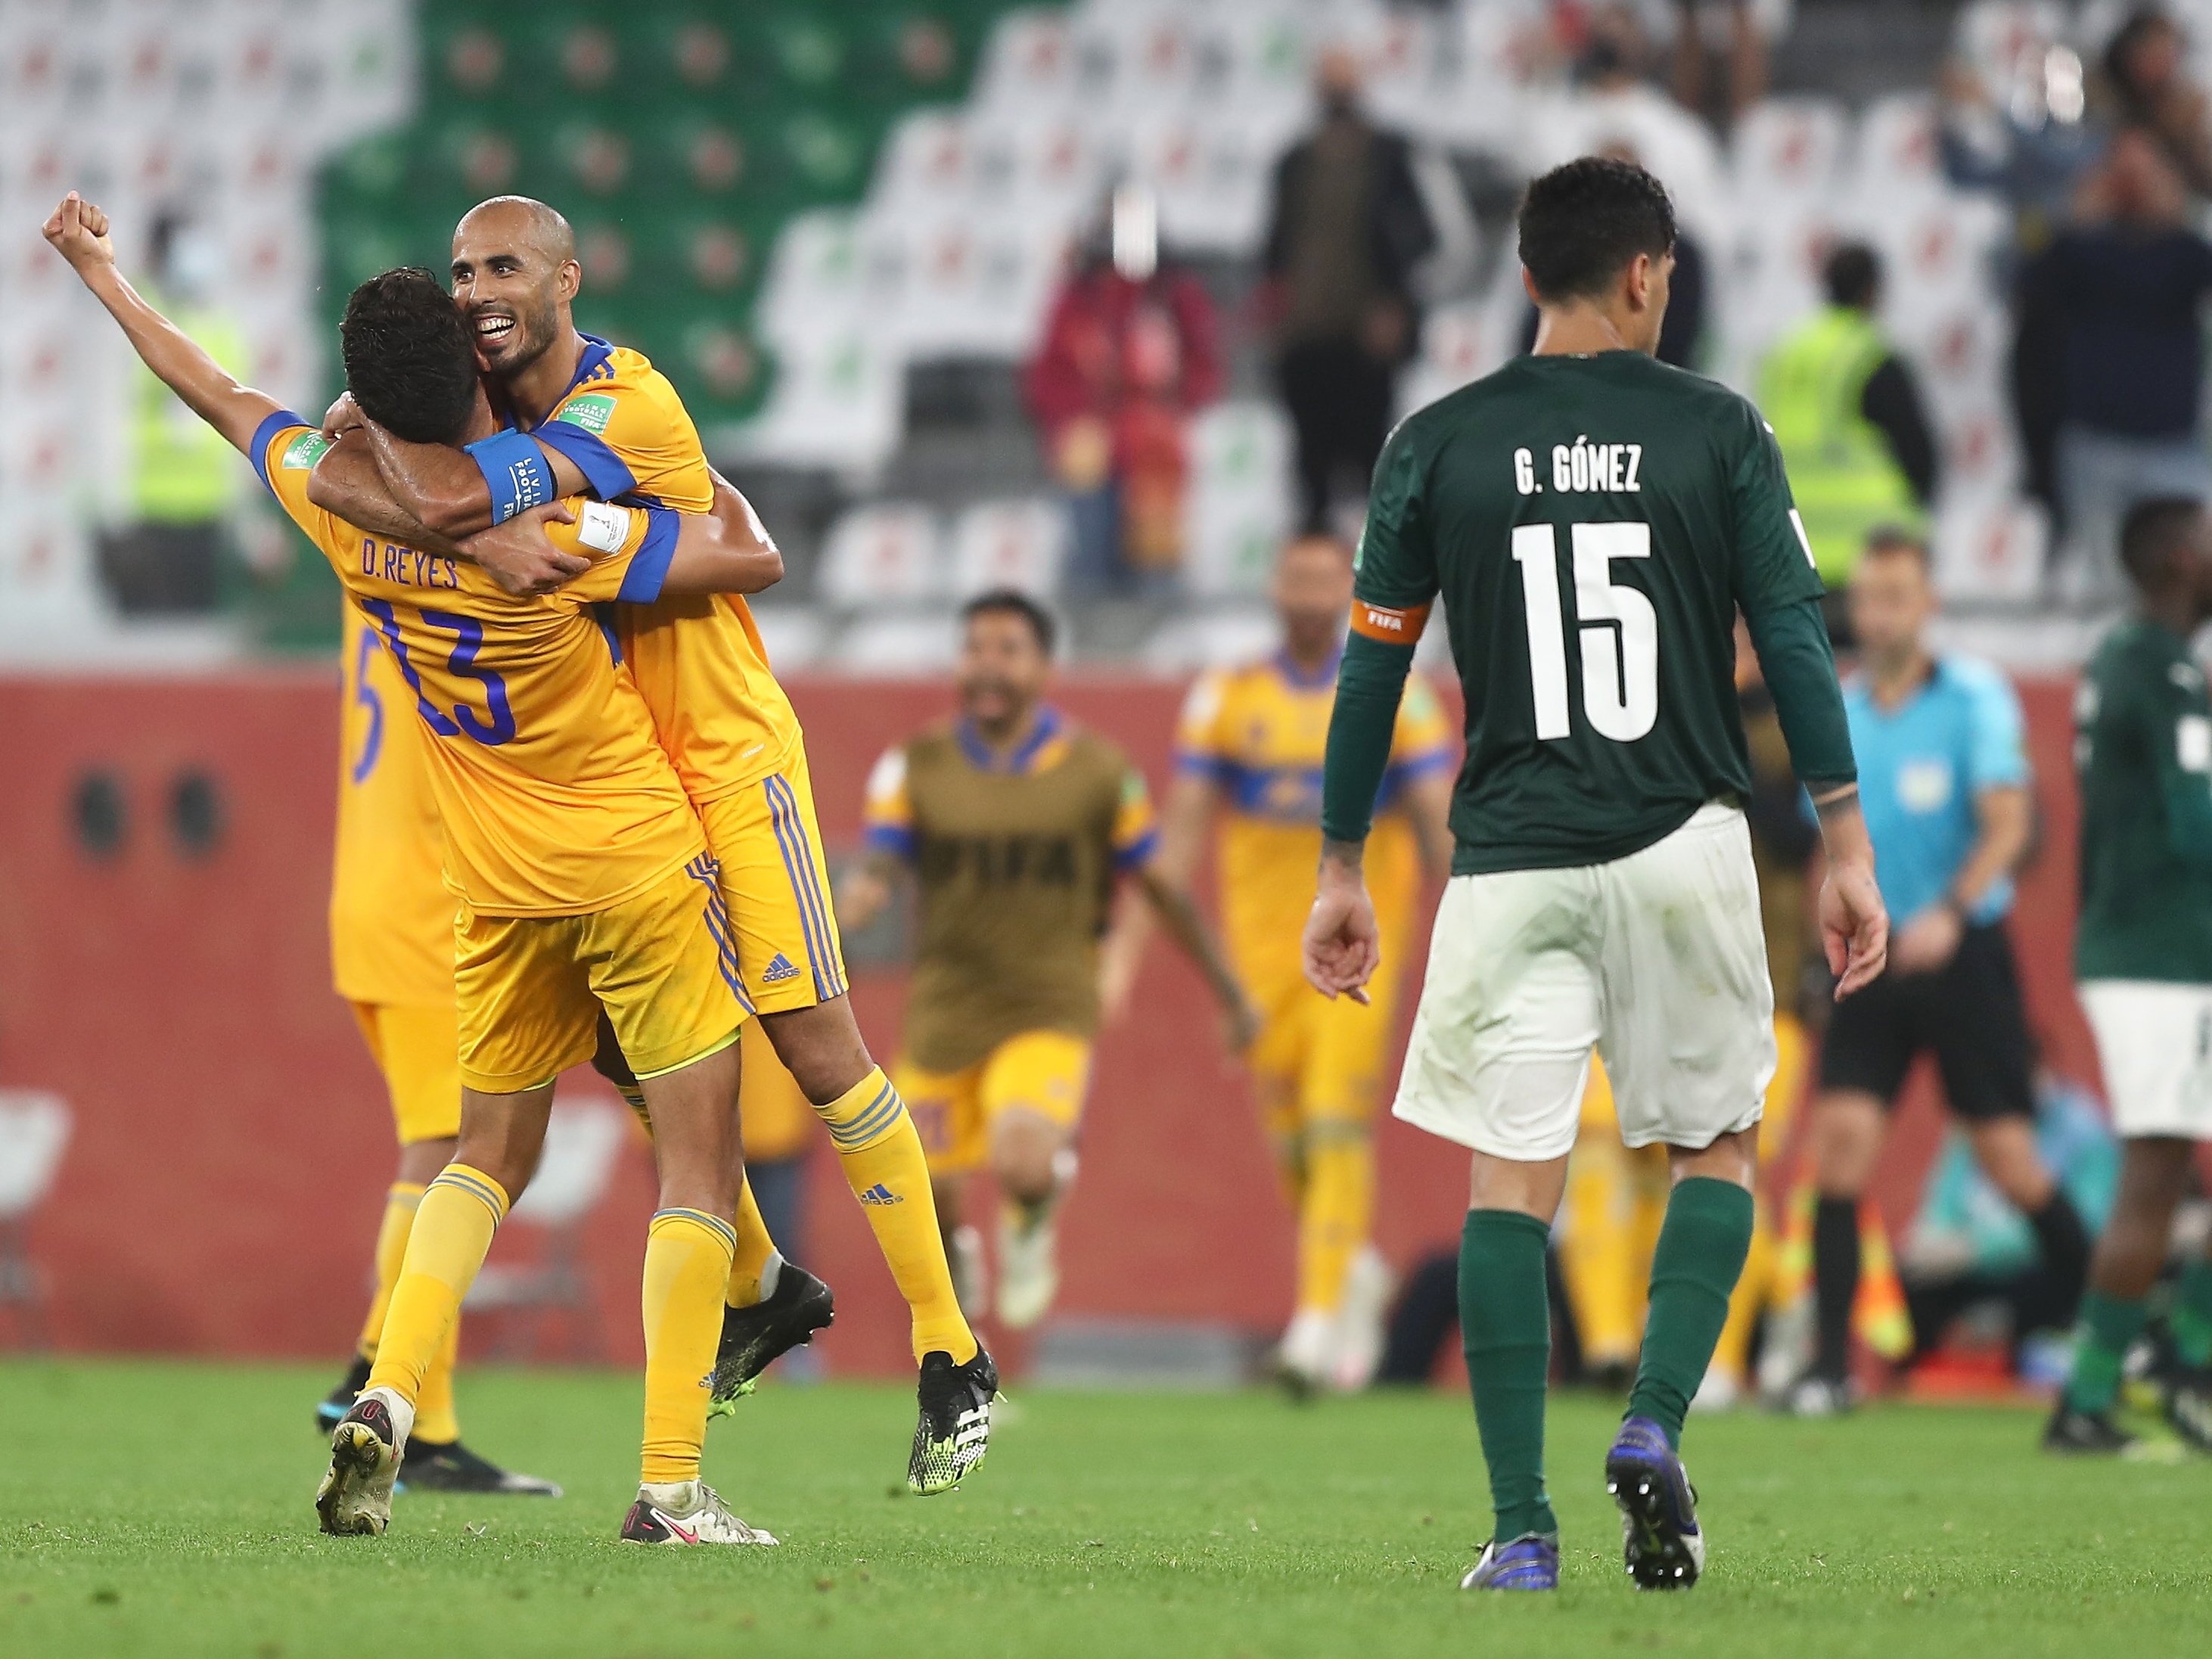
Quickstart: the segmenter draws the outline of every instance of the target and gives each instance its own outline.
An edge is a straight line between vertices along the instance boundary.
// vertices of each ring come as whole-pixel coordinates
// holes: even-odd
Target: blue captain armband
[[[527,510],[549,503],[553,498],[554,482],[550,468],[538,444],[526,434],[507,430],[466,446],[466,452],[477,465],[489,487],[494,525],[501,524]]]

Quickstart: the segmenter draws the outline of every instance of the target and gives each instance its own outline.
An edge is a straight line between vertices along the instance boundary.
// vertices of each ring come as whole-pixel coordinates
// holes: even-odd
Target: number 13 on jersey
[[[1658,713],[1658,628],[1656,611],[1644,592],[1613,581],[1613,561],[1650,557],[1650,526],[1644,521],[1574,524],[1570,531],[1585,715],[1596,732],[1616,742],[1634,742],[1652,731]],[[1537,738],[1547,741],[1567,738],[1572,732],[1563,611],[1558,572],[1556,529],[1550,523],[1518,526],[1511,534],[1511,555],[1522,575]]]

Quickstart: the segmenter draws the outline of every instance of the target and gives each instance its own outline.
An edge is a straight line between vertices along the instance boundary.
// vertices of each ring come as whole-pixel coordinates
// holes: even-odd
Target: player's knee
[[[1881,1103],[1862,1095],[1844,1093],[1824,1096],[1814,1105],[1810,1125],[1812,1158],[1816,1185],[1826,1196],[1855,1197],[1868,1182],[1880,1152],[1883,1125]]]
[[[1007,1112],[995,1127],[992,1144],[993,1173],[1006,1196],[1022,1204],[1038,1204],[1051,1197],[1059,1182],[1059,1158],[1066,1137],[1058,1125],[1037,1114],[1028,1112]]]
[[[842,996],[807,1007],[758,1015],[759,1025],[775,1049],[777,1056],[810,1103],[819,1108],[835,1103],[869,1075],[875,1065],[853,1015],[848,1000]]]

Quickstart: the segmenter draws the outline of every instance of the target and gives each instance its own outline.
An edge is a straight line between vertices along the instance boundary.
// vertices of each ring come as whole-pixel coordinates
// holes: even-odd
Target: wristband
[[[524,511],[548,503],[552,498],[553,481],[550,470],[538,443],[526,434],[507,430],[467,446],[466,452],[478,466],[490,490],[493,525],[503,524]]]

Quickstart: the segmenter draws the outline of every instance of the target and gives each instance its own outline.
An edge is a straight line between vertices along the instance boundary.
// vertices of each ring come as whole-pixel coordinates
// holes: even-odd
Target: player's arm
[[[401,507],[380,474],[362,422],[339,428],[331,446],[316,463],[307,483],[308,501],[364,531],[420,550],[451,557],[470,557],[465,548],[420,522]],[[568,574],[578,574],[586,566],[580,560]],[[333,435],[326,421],[325,435]],[[510,592],[542,591],[526,588]]]
[[[917,842],[912,805],[908,791],[905,745],[896,744],[880,756],[866,782],[863,808],[864,849],[861,863],[848,873],[835,895],[840,925],[854,931],[866,927],[886,909],[911,869]]]
[[[458,542],[549,501],[568,495],[594,493],[590,482],[577,463],[526,434],[507,430],[458,450],[442,445],[410,442],[366,421],[363,425],[378,471],[400,509],[437,534]]]
[[[1158,866],[1162,836],[1142,775],[1131,767],[1126,771],[1111,836],[1113,860],[1117,872],[1132,878],[1151,918],[1156,920],[1206,980],[1223,1013],[1224,1040],[1232,1052],[1242,1053],[1258,1035],[1259,1023],[1214,933],[1201,914],[1188,886],[1170,881]],[[1113,930],[1146,925],[1133,915],[1134,907],[1123,906]],[[1110,932],[1106,950],[1115,950]]]
[[[1772,434],[1746,404],[1744,445],[1730,483],[1735,592],[1771,696],[1796,775],[1803,781],[1817,812],[1828,866],[1817,902],[1824,948],[1840,1000],[1873,981],[1887,965],[1889,924],[1875,873],[1874,854],[1858,800],[1857,771],[1832,649],[1820,606],[1821,586]]]
[[[1893,958],[1901,972],[1922,972],[1941,968],[1954,956],[1967,926],[1991,890],[2013,873],[2026,854],[2033,835],[2033,805],[2024,738],[2024,717],[2009,684],[1995,676],[1973,688],[1973,712],[1968,775],[1977,827],[1975,840],[1942,898],[1899,925],[1891,945]]]
[[[1379,462],[1357,566],[1350,632],[1340,670],[1325,752],[1322,799],[1322,844],[1316,900],[1301,944],[1307,981],[1325,995],[1368,1001],[1364,988],[1380,962],[1379,930],[1363,875],[1364,847],[1391,757],[1401,700],[1417,645],[1437,589],[1423,496],[1423,468],[1407,428],[1401,426]]]
[[[718,473],[712,473],[715,505],[708,514],[682,514],[680,532],[661,592],[672,595],[712,593],[749,594],[763,591],[781,580],[784,571],[783,556],[744,495]]]
[[[2212,720],[2193,699],[2184,699],[2170,681],[2161,681],[2161,690],[2172,706],[2150,715],[2145,750],[2155,757],[2159,785],[2165,810],[2168,844],[2177,857],[2199,868],[2212,867]]]
[[[238,383],[214,358],[141,297],[117,269],[106,214],[71,191],[43,227],[46,240],[67,260],[86,287],[114,317],[145,366],[200,417],[242,453],[251,454],[254,436],[268,418],[282,410],[275,399]]]

